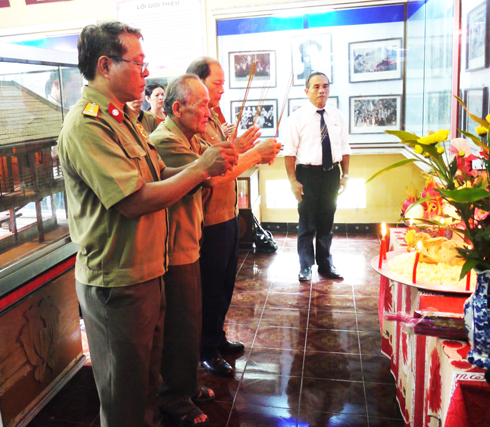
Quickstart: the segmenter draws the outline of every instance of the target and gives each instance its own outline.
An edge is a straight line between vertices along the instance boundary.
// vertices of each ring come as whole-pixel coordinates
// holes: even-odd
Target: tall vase
[[[490,316],[489,301],[490,275],[490,270],[486,270],[481,272],[477,272],[477,283],[475,291],[466,301],[464,305],[464,318],[466,330],[471,349],[468,354],[467,358],[470,363],[480,368],[490,370]]]

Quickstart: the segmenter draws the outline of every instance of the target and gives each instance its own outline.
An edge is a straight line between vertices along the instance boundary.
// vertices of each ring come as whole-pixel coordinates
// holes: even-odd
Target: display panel
[[[254,79],[248,93],[248,99],[277,99],[280,104],[288,103],[288,107],[279,125],[281,129],[287,122],[287,116],[301,104],[301,100],[308,102],[304,92],[307,74],[319,70],[330,78],[330,102],[337,105],[346,122],[351,121],[351,113],[349,107],[349,97],[363,95],[376,96],[383,94],[401,97],[403,89],[402,71],[404,64],[403,45],[405,5],[390,5],[347,9],[315,13],[310,10],[304,13],[299,8],[297,15],[291,17],[269,16],[217,20],[218,59],[223,67],[228,80],[220,104],[221,108],[230,123],[233,119],[231,103],[239,104],[245,95],[244,75],[240,76],[242,87],[238,88],[237,79],[232,68],[235,56],[242,53],[267,52],[274,52],[276,67],[276,86],[269,89],[267,95],[262,95],[262,85]],[[374,78],[367,72],[355,83],[349,82],[349,43],[359,43],[358,48],[372,44],[384,47],[391,46],[391,54],[396,57],[396,66],[392,64],[392,69],[379,74]],[[353,133],[349,138],[351,145],[398,144],[398,139],[382,132]],[[293,85],[289,87],[292,75]],[[279,128],[279,136],[283,135]]]

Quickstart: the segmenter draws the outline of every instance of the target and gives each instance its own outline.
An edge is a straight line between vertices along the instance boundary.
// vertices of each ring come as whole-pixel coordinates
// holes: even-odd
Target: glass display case
[[[63,177],[57,154],[56,144],[64,117],[71,107],[78,99],[81,93],[82,79],[76,65],[60,64],[3,56],[0,65],[0,139],[0,263],[4,268],[14,265],[22,259],[68,236],[68,229]],[[23,51],[17,47],[17,54]]]
[[[76,66],[76,55],[20,46],[0,44],[0,343],[0,425],[5,427],[26,426],[34,416],[78,370],[84,363],[81,339],[78,303],[75,292],[74,265],[77,248],[69,237],[63,176],[57,154],[57,140],[65,115],[80,96],[82,80]]]

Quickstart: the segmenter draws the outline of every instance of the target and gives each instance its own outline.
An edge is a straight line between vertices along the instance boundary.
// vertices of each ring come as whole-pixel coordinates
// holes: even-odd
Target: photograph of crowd
[[[374,41],[350,43],[349,46],[350,70],[350,82],[373,81],[393,79],[397,79],[401,78],[401,38],[396,39],[378,40]]]
[[[246,102],[246,103],[241,116],[240,123],[238,123],[238,134],[240,134],[254,124],[262,129],[262,136],[267,137],[274,136],[276,132],[277,122],[277,100],[266,100],[262,102],[258,100],[251,100]],[[231,115],[234,123],[238,122],[240,111],[242,105],[242,101],[231,101]]]
[[[382,133],[386,130],[396,130],[400,129],[400,118],[401,96],[368,96],[364,97],[350,97],[350,134],[377,133]]]
[[[275,51],[257,51],[255,52],[233,52],[229,53],[230,77],[230,88],[245,88],[247,85],[252,67],[252,65],[256,60],[256,68],[251,87],[262,87],[267,82],[270,87],[276,87],[275,56]]]

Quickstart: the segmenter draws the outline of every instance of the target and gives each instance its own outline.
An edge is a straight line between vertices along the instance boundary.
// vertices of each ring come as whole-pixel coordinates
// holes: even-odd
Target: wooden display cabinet
[[[253,244],[253,214],[259,221],[261,220],[260,209],[260,201],[261,199],[259,189],[259,171],[258,167],[252,167],[240,175],[237,179],[237,193],[239,212],[239,223],[240,227],[239,236],[239,246],[242,248],[251,248]]]

